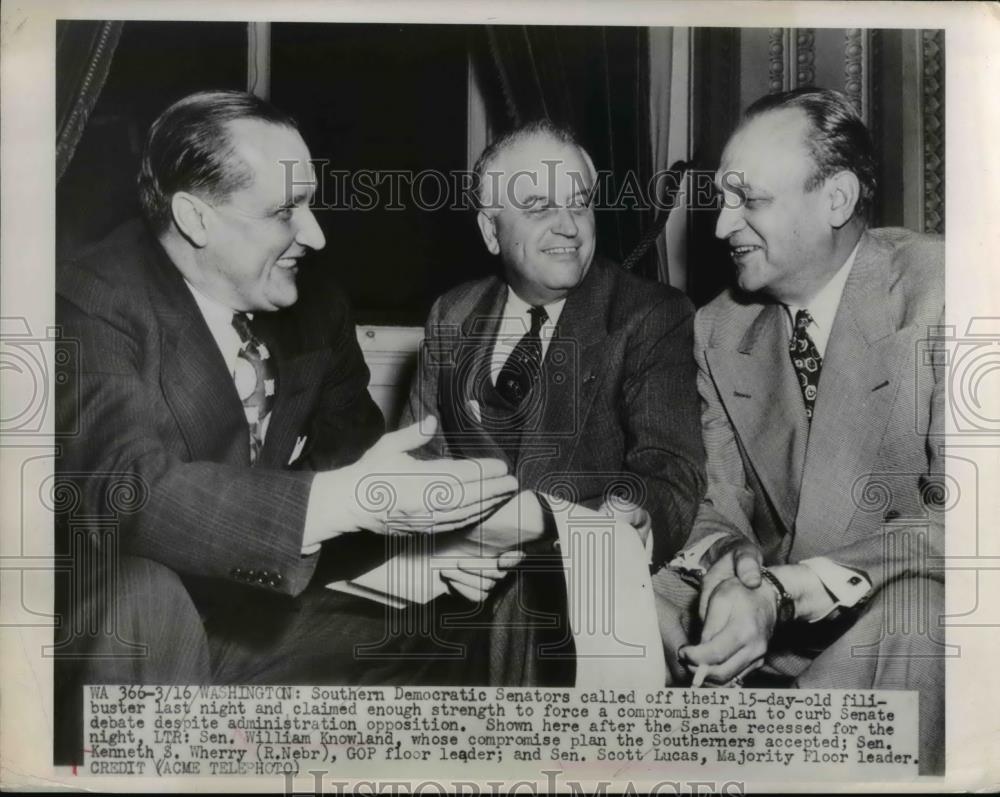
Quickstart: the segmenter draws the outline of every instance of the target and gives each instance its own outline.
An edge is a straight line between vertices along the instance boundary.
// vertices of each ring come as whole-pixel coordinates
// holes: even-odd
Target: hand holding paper
[[[491,591],[523,557],[523,553],[514,549],[520,545],[540,538],[544,531],[544,516],[540,503],[532,491],[523,491],[498,509],[480,524],[466,534],[462,550],[470,555],[456,560],[455,566],[440,570],[440,577],[451,590],[474,602],[480,602],[486,599]]]

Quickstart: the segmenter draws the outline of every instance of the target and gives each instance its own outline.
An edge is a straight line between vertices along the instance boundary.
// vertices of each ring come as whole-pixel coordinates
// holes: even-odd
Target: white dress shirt
[[[806,308],[813,320],[806,329],[821,357],[825,357],[830,335],[846,282],[854,263],[860,243],[858,242],[845,262],[834,275],[807,304],[801,307],[785,305],[786,328],[790,339],[794,328],[794,319],[798,310]],[[815,557],[798,562],[817,574],[827,592],[830,601],[812,616],[801,618],[814,622],[825,618],[836,609],[853,607],[869,593],[872,584],[865,573],[842,565],[824,557]],[[694,545],[680,551],[671,562],[671,566],[691,572],[705,572],[701,560],[712,544],[726,535],[721,532],[705,536]],[[823,389],[822,371],[818,390]]]
[[[491,381],[495,385],[501,370],[516,346],[531,328],[531,317],[528,311],[533,307],[522,299],[508,286],[507,297],[503,310],[491,359]],[[544,306],[548,317],[540,329],[539,333],[542,350],[542,361],[544,359],[566,300],[565,298]]]

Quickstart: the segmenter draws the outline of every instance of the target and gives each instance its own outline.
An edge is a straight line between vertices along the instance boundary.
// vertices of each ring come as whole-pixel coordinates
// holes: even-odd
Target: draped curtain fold
[[[56,135],[56,173],[57,181],[62,177],[70,161],[107,78],[114,52],[120,37],[123,23],[119,21],[61,20],[57,22]]]
[[[647,28],[609,27],[487,26],[485,30],[487,56],[496,89],[503,98],[502,108],[494,106],[493,128],[499,135],[518,124],[545,117],[575,130],[600,171],[610,171],[614,177],[601,185],[600,205],[615,205],[614,209],[597,209],[597,249],[607,256],[623,263],[653,223],[656,213],[644,197],[654,167],[650,125],[650,81],[649,36]],[[660,273],[656,247],[652,246],[635,261],[635,272],[654,278]]]

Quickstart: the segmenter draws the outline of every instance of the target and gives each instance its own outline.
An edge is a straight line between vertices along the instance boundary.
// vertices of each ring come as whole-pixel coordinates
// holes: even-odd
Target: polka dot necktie
[[[797,376],[804,400],[807,419],[811,421],[813,416],[813,410],[817,395],[818,384],[822,365],[822,358],[807,331],[813,319],[807,310],[801,309],[796,312],[793,330],[789,345],[790,356]]]
[[[542,350],[540,331],[548,316],[544,307],[531,307],[528,312],[531,317],[531,325],[529,330],[516,345],[499,373],[496,384],[496,390],[505,400],[514,405],[519,405],[530,392],[540,373],[542,360]]]
[[[244,313],[234,313],[232,324],[242,342],[235,368],[234,379],[238,394],[242,401],[249,429],[250,453],[251,464],[256,463],[263,445],[263,433],[264,423],[272,408],[276,395],[276,369],[267,347],[251,331],[249,317]]]

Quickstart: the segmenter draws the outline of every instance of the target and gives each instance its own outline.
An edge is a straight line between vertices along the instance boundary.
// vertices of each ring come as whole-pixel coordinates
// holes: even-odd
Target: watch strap
[[[795,606],[794,601],[780,580],[768,568],[761,568],[761,574],[762,578],[768,581],[775,589],[778,595],[777,612],[777,622],[782,623],[789,622],[795,619]]]

